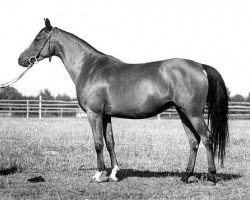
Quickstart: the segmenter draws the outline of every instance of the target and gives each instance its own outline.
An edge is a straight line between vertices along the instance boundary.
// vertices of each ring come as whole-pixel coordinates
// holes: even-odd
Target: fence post
[[[161,114],[159,114],[157,115],[158,123],[161,119]]]
[[[39,99],[39,119],[43,118],[42,117],[42,97],[40,94]]]
[[[27,100],[27,107],[26,118],[29,118],[29,100]]]
[[[10,107],[9,110],[9,117],[11,117],[12,113],[12,107]]]
[[[162,114],[158,114],[157,117],[157,132],[159,135],[160,129],[161,115]]]

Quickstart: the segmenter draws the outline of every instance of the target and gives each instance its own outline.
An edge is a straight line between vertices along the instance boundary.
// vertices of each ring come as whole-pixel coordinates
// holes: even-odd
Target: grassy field
[[[207,171],[206,154],[204,146],[200,145],[195,171],[195,183],[185,184],[179,180],[185,170],[189,153],[189,148],[187,138],[181,124],[180,120],[137,120],[129,120],[113,119],[113,126],[117,156],[121,169],[118,173],[119,182],[103,183],[99,184],[91,182],[91,177],[95,174],[96,158],[90,127],[86,119],[73,118],[69,119],[22,119],[0,118],[0,168],[3,173],[7,169],[11,169],[14,173],[0,176],[0,199],[85,199],[250,199],[250,195],[246,192],[250,190],[250,121],[238,120],[230,121],[230,145],[228,146],[227,157],[224,168],[217,167],[217,176],[218,182],[217,186],[206,185],[203,179]],[[33,183],[27,182],[28,178],[42,176],[46,182]],[[105,154],[106,167],[110,167],[110,161],[106,149]]]

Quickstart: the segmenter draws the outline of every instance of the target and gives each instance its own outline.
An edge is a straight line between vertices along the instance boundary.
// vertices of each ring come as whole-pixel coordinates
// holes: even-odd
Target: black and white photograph
[[[0,2],[0,186],[0,200],[17,200],[120,199],[172,199],[205,200],[230,199],[245,200],[250,199],[250,21],[250,2],[245,0],[236,1],[160,0],[49,0],[38,1],[26,0],[9,0]]]

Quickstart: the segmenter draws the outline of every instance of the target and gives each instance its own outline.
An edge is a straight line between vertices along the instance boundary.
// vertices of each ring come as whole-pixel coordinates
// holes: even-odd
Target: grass
[[[230,121],[230,142],[224,168],[217,167],[217,173],[218,184],[214,186],[206,185],[203,179],[207,170],[206,154],[204,146],[200,145],[195,169],[197,182],[189,184],[181,183],[180,178],[185,170],[189,153],[188,141],[183,128],[179,120],[138,120],[129,120],[113,119],[113,126],[117,158],[121,168],[118,174],[119,182],[115,183],[111,182],[99,184],[91,182],[91,177],[95,174],[96,158],[90,127],[86,119],[77,119],[53,118],[40,120],[36,119],[12,118],[1,118],[0,123],[0,172],[4,172],[0,178],[0,199],[249,199],[250,197],[247,193],[250,189],[250,138],[249,134],[250,126],[249,121],[239,120]],[[26,180],[36,176],[42,176],[46,182],[31,183]],[[109,155],[105,149],[105,158],[106,166],[110,167]],[[4,174],[5,170],[10,170],[11,174]]]

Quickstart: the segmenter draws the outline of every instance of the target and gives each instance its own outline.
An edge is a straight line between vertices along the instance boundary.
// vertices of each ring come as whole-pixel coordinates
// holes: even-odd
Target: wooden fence
[[[5,117],[40,117],[38,118],[47,117],[86,117],[86,115],[79,106],[77,101],[69,101],[47,100],[42,100],[40,97],[40,100],[0,100],[0,116]],[[229,102],[229,114],[230,118],[250,119],[250,102]],[[171,108],[157,116],[160,118],[170,118],[178,116],[177,111],[173,108]]]
[[[78,101],[69,101],[47,100],[42,100],[40,96],[40,100],[0,100],[0,116],[5,117],[40,117],[38,118],[47,117],[55,117],[78,116],[82,115],[82,112],[77,102]]]

